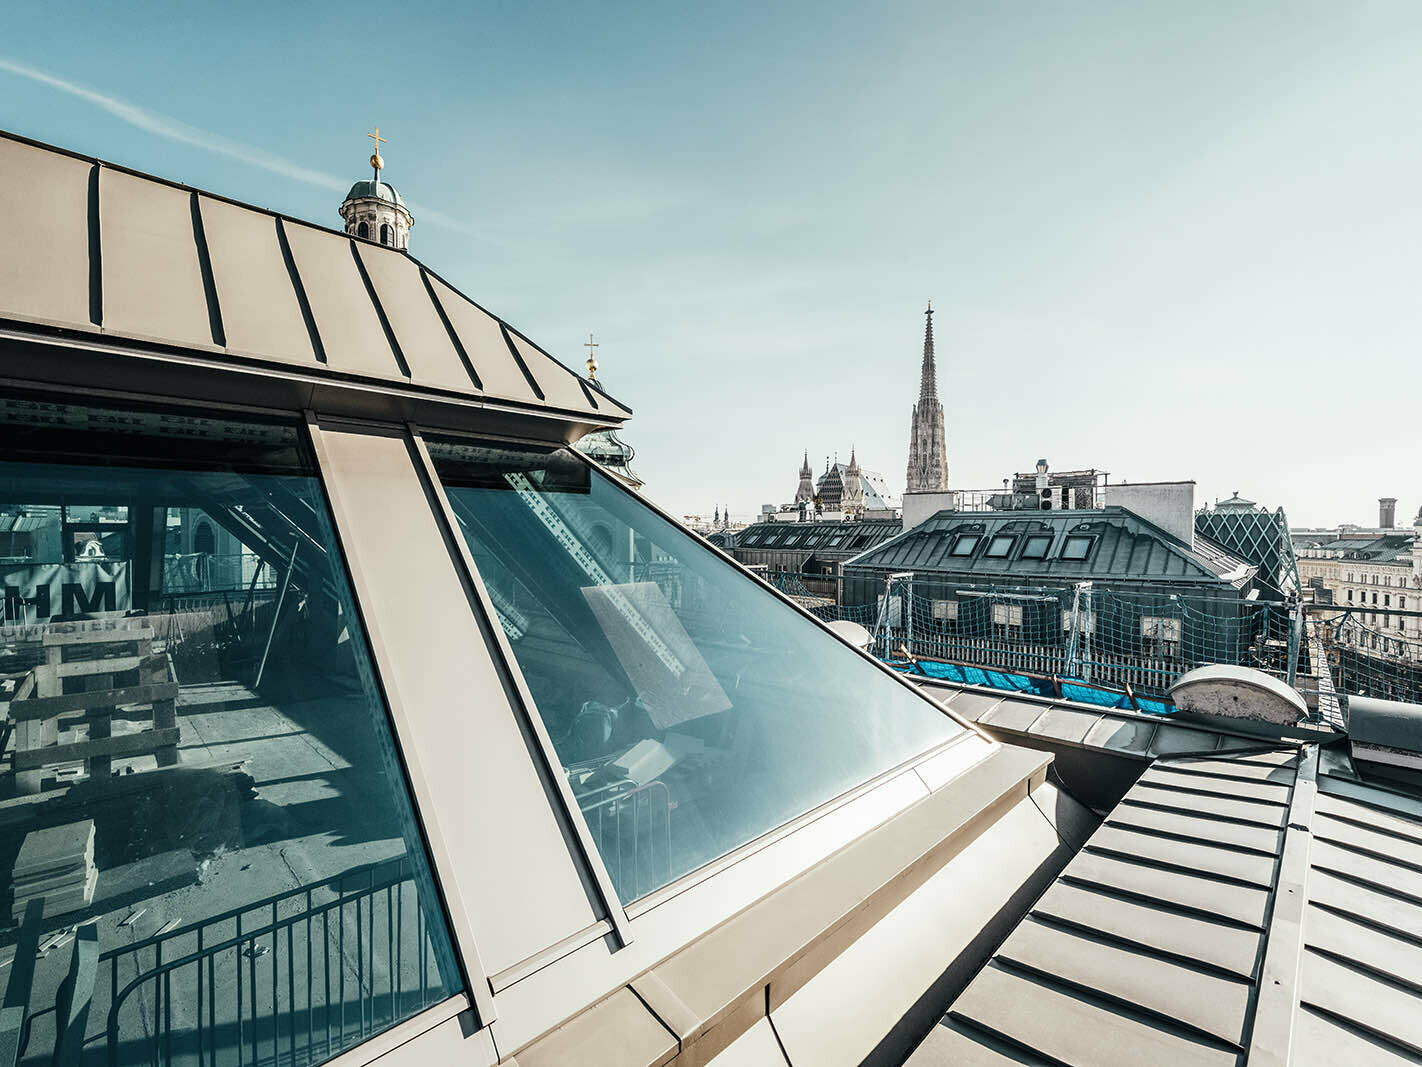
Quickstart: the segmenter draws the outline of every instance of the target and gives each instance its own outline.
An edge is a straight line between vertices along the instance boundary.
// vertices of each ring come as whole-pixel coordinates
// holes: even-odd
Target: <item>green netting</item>
[[[1335,694],[1360,695],[1422,704],[1422,643],[1364,623],[1359,615],[1344,609],[1333,612],[1322,611],[1308,621],[1307,638],[1316,658]]]
[[[1222,664],[1252,667],[1294,684],[1304,695],[1314,716],[1341,726],[1346,695],[1364,695],[1422,703],[1422,643],[1368,625],[1346,608],[1309,608],[1309,617],[1293,602],[1100,590],[1087,583],[1068,588],[958,585],[948,589],[903,575],[878,586],[871,602],[845,605],[841,580],[834,576],[771,572],[769,580],[812,613],[827,621],[846,619],[863,625],[873,635],[872,653],[904,669],[911,669],[903,655],[974,670],[973,683],[1026,691],[1049,679],[1051,689],[1066,697],[1069,686],[1080,685],[1091,701],[1110,704],[1114,698],[1100,690],[1129,693],[1138,709],[1170,710],[1161,700],[1176,677],[1201,665]],[[927,667],[919,672],[958,681],[958,673]]]

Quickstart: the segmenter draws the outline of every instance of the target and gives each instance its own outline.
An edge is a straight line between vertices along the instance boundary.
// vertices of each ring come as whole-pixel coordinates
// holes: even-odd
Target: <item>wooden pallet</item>
[[[42,637],[46,662],[33,668],[20,683],[8,708],[14,728],[13,772],[18,794],[39,794],[46,771],[83,760],[85,773],[92,779],[112,775],[113,760],[153,754],[159,767],[176,765],[179,730],[176,719],[177,682],[169,655],[152,651],[153,630],[145,625],[117,623],[83,624],[84,628],[55,628]],[[114,735],[113,719],[122,707],[125,719],[146,713],[152,724],[139,731]],[[85,739],[60,743],[60,720],[82,719]]]

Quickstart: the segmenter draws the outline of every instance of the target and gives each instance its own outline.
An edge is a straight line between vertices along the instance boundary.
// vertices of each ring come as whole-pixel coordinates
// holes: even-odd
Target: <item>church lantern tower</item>
[[[932,321],[931,301],[925,314],[927,320],[924,344],[919,402],[913,406],[906,484],[906,492],[941,492],[948,488],[948,468],[943,409],[938,397]]]
[[[378,147],[387,140],[380,137],[378,126],[373,134],[368,134],[376,143],[370,161],[374,175],[373,180],[356,181],[339,209],[346,234],[400,250],[407,250],[413,217],[394,187],[380,178],[385,163]]]
[[[808,454],[806,450],[803,460],[802,466],[799,471],[799,483],[794,500],[794,504],[798,505],[812,502],[814,497],[813,473],[808,461]]]
[[[645,483],[631,468],[630,464],[636,453],[633,447],[617,435],[611,428],[588,433],[575,443],[574,447],[585,455],[606,467],[615,477],[634,490],[640,490]],[[586,362],[589,385],[599,392],[603,391],[602,383],[595,377],[599,367],[595,351],[599,346],[590,332],[588,342],[583,343],[589,353]]]

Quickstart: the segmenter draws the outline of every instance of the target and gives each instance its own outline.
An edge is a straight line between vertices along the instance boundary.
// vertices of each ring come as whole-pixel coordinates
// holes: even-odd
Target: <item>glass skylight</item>
[[[56,1038],[52,1011],[64,987],[88,1007],[75,1036],[84,1041],[55,1062],[158,1063],[321,1063],[461,989],[388,723],[317,477],[297,424],[0,399],[7,434],[0,474],[0,528],[8,530],[0,563],[0,674],[9,679],[0,846],[8,865],[7,918],[13,922],[6,1002],[28,1009],[27,1063],[51,1062]],[[98,953],[97,969],[80,967],[81,948]]]
[[[430,450],[458,521],[578,802],[622,900],[637,899],[962,732],[955,721],[772,595],[563,448],[555,451],[431,441]]]

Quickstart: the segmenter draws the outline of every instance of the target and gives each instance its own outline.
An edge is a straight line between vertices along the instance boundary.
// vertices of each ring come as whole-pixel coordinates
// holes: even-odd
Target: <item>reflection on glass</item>
[[[959,725],[768,593],[566,450],[528,450],[435,441],[430,451],[490,597],[621,899],[634,900],[961,732]]]
[[[0,399],[7,440],[0,467],[0,699],[8,703],[0,762],[0,877],[5,879],[5,1005],[24,1009],[0,1014],[0,1047],[19,1039],[24,1064],[58,1063],[66,1041],[82,1041],[85,1059],[110,1063],[318,1063],[448,995],[459,985],[381,705],[375,691],[320,490],[293,426]]]

